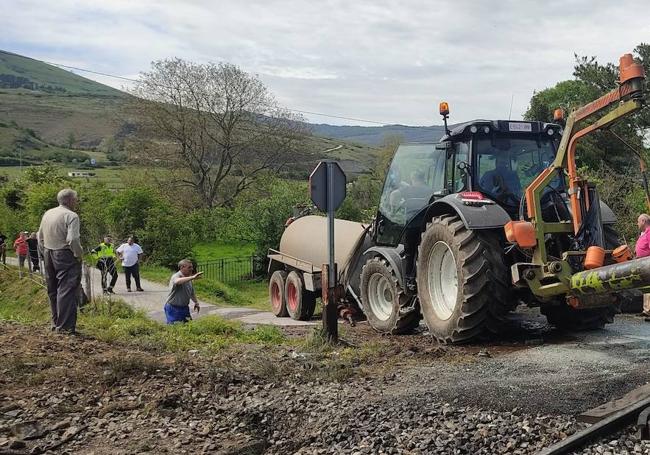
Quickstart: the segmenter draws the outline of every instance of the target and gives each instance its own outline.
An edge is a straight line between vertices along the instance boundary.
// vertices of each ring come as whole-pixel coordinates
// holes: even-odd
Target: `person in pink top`
[[[641,258],[643,257],[650,256],[650,215],[646,214],[642,214],[638,217],[637,224],[639,229],[641,233],[636,243],[635,249],[637,258]]]
[[[22,278],[22,271],[25,265],[25,261],[27,257],[28,253],[27,232],[20,232],[18,237],[15,241],[13,245],[19,262],[19,278]]]
[[[650,215],[646,214],[642,214],[638,216],[637,224],[641,233],[636,243],[635,247],[636,257],[639,258],[650,256]],[[643,297],[643,311],[642,315],[646,317],[645,321],[650,322],[650,294],[644,292]]]

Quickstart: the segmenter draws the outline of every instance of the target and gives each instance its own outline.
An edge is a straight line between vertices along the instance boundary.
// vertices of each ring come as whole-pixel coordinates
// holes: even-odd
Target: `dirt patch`
[[[624,321],[605,337],[603,333],[562,342],[543,336],[541,342],[529,343],[536,336],[497,340],[483,345],[440,346],[424,333],[403,337],[383,337],[363,324],[342,329],[345,345],[332,349],[318,347],[236,345],[207,358],[193,352],[176,355],[153,353],[87,338],[56,335],[38,327],[0,322],[0,453],[83,453],[91,454],[162,453],[276,454],[293,453],[534,453],[580,428],[572,415],[624,392],[640,381],[648,365],[642,351],[648,342],[635,320]],[[628,433],[615,436],[629,451],[650,449]]]

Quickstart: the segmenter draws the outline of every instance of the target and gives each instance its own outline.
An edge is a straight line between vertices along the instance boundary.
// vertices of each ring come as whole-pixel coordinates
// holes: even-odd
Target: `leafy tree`
[[[69,132],[66,139],[66,144],[68,148],[73,148],[76,142],[76,138],[73,132]]]
[[[141,232],[145,230],[148,214],[152,208],[165,205],[163,200],[149,188],[143,187],[132,187],[124,190],[117,194],[108,205],[107,210],[108,219],[111,230],[115,235],[117,239],[125,239],[129,236],[137,232]]]
[[[118,234],[111,224],[111,217],[110,208],[115,194],[108,189],[105,185],[95,182],[80,189],[80,204],[79,213],[81,224],[81,228],[82,244],[92,248],[94,244],[100,242],[107,234],[119,239]]]
[[[541,91],[534,94],[524,118],[529,120],[552,121],[552,113],[558,106],[568,112],[597,98],[617,87],[618,67],[612,63],[600,64],[595,57],[576,56],[576,64],[574,70],[575,80],[563,81],[550,88]],[[619,121],[607,131],[602,131],[586,137],[579,142],[576,156],[579,164],[595,170],[603,168],[619,173],[634,172],[638,174],[638,162],[627,148],[615,136],[616,134],[638,150],[643,151],[643,139],[650,126],[650,115],[646,107],[637,114]],[[647,74],[650,74],[650,46],[642,43],[634,50],[636,59],[644,65]]]
[[[285,163],[294,161],[306,131],[297,120],[302,119],[281,108],[258,77],[248,74],[235,65],[224,63],[195,64],[178,58],[153,62],[151,71],[143,74],[133,91],[132,109],[140,123],[142,133],[150,138],[150,142],[141,142],[132,158],[152,166],[163,166],[173,171],[171,182],[168,177],[163,184],[190,188],[195,191],[204,207],[231,206],[236,196],[251,185],[267,170],[279,170]]]
[[[144,229],[135,231],[141,245],[149,260],[167,267],[174,268],[180,259],[191,257],[194,234],[192,228],[186,221],[184,216],[176,214],[169,206],[157,205],[148,211]]]
[[[25,203],[25,211],[23,220],[25,224],[24,229],[37,230],[40,224],[41,218],[46,211],[59,205],[56,198],[57,194],[62,188],[60,184],[49,182],[30,184]]]
[[[256,244],[256,254],[265,255],[269,248],[277,248],[287,219],[293,214],[293,206],[310,203],[306,182],[297,182],[284,180],[272,177],[266,177],[254,190],[244,193],[237,201],[227,222],[225,235],[231,240]]]

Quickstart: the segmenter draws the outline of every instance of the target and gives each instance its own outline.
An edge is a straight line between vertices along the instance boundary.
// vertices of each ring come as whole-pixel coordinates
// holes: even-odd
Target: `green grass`
[[[122,179],[127,176],[124,168],[120,166],[112,167],[88,169],[81,169],[83,171],[92,172],[97,175],[93,177],[73,178],[74,182],[97,182],[104,183],[108,189],[122,189],[126,187],[125,181]],[[21,168],[18,166],[4,166],[0,168],[0,175],[7,176],[10,181],[19,178],[26,167]],[[70,165],[60,166],[60,175],[67,176],[68,171],[79,170],[79,168]],[[135,170],[141,170],[139,167]]]
[[[253,255],[255,248],[254,244],[240,243],[230,243],[226,244],[218,242],[204,242],[194,245],[192,249],[194,257],[197,262],[209,261],[211,260],[229,257],[244,257]]]
[[[163,351],[178,352],[195,349],[208,353],[217,351],[229,345],[245,343],[270,345],[283,343],[286,339],[278,328],[267,326],[259,326],[252,330],[244,328],[239,322],[225,320],[213,314],[185,324],[164,325],[147,318],[143,312],[136,311],[119,300],[103,300],[87,305],[81,313],[78,322],[78,327],[81,332],[103,341],[131,345],[153,351]],[[0,320],[8,320],[31,324],[43,325],[49,322],[49,306],[45,290],[30,280],[17,280],[14,267],[7,270],[0,270]]]

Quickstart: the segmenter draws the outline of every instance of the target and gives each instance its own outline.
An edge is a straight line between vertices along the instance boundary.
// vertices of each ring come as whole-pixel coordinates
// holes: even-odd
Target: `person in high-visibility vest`
[[[113,290],[118,278],[118,274],[115,262],[116,257],[115,249],[111,237],[107,236],[102,243],[91,251],[97,258],[97,267],[101,272],[101,281],[104,294],[114,294]],[[107,286],[108,279],[106,278],[110,273],[111,279],[109,285]]]

